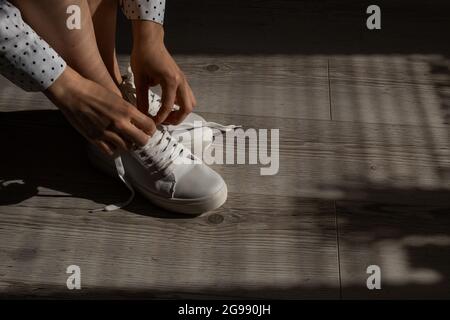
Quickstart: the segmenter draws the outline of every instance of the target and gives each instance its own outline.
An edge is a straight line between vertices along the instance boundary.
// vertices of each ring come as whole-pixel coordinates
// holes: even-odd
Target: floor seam
[[[330,59],[327,59],[327,70],[328,88],[329,108],[329,116],[331,121],[333,121],[332,104],[331,86],[330,68]]]
[[[335,216],[335,221],[336,237],[337,255],[338,269],[339,289],[339,299],[341,300],[343,299],[342,288],[342,280],[341,269],[340,250],[339,231],[338,213],[336,203],[336,201],[333,201]]]

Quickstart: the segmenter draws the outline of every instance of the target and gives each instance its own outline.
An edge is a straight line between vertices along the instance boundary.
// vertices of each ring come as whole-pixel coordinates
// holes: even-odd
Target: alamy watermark
[[[379,6],[377,5],[371,5],[367,8],[366,13],[371,15],[366,19],[366,25],[369,30],[380,30],[381,28],[381,10]]]
[[[381,268],[377,265],[371,265],[367,267],[366,272],[366,273],[371,275],[366,279],[366,285],[369,290],[380,290],[381,288]]]
[[[279,169],[279,129],[259,129],[249,128],[245,130],[241,128],[226,131],[220,134],[214,135],[214,143],[211,134],[211,129],[203,127],[202,121],[194,121],[194,125],[192,129],[185,131],[184,137],[189,137],[189,139],[183,139],[179,142],[186,146],[184,155],[175,159],[174,163],[199,163],[203,162],[208,165],[219,164],[260,165],[260,175],[274,175],[278,173]],[[188,156],[191,151],[194,156],[193,159]],[[204,147],[206,143],[209,147]]]
[[[381,8],[377,5],[371,5],[366,8],[366,13],[371,15],[366,19],[366,25],[369,30],[381,30]],[[81,8],[77,5],[68,5],[66,12],[69,16],[66,20],[66,25],[69,30],[81,29]]]
[[[69,290],[75,290],[73,289],[80,290],[81,288],[81,270],[79,266],[77,265],[71,265],[67,267],[66,272],[66,273],[71,275],[66,279],[66,285]]]
[[[66,20],[66,27],[70,30],[80,30],[81,28],[81,8],[77,5],[69,5],[66,10],[66,12],[69,16]]]

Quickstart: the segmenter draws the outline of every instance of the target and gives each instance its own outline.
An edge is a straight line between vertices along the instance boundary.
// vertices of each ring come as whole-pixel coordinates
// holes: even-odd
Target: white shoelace
[[[176,126],[165,125],[161,125],[162,132],[158,130],[156,134],[161,134],[161,138],[150,139],[148,144],[138,150],[138,155],[144,155],[140,158],[149,165],[156,164],[155,171],[164,170],[182,153],[186,151],[180,142],[182,131],[186,132],[200,128],[207,128],[212,129],[213,137],[226,132],[243,127],[239,125],[224,125],[214,122],[209,122],[201,121],[201,127],[197,123],[189,122],[184,122]],[[120,179],[130,191],[130,196],[126,201],[115,204],[111,204],[99,209],[91,210],[91,212],[106,211],[112,211],[120,209],[130,204],[135,196],[135,192],[130,182],[125,179],[125,169],[120,156],[114,159],[117,174]],[[134,83],[134,76],[129,66],[127,74],[124,78],[124,90],[127,90],[126,96],[136,101],[136,89]],[[153,100],[149,102],[150,114],[155,113],[159,110],[161,99],[158,95],[150,91],[148,96]],[[209,148],[214,141],[210,141],[204,148]],[[157,146],[161,141],[164,145]],[[190,153],[187,152],[190,156],[196,157]],[[156,144],[151,141],[158,140]],[[168,132],[171,131],[174,137]],[[169,146],[171,143],[172,147]]]
[[[145,146],[138,148],[135,152],[138,157],[143,161],[147,168],[154,167],[156,171],[166,170],[183,152],[187,152],[184,148],[182,144],[177,142],[170,134],[167,130],[160,131],[158,130]]]
[[[212,130],[212,140],[208,141],[208,144],[203,148],[208,148],[212,145],[214,138],[219,135],[242,127],[241,125],[224,125],[214,122],[204,122],[202,121],[200,126],[196,123],[189,122],[185,122],[171,128],[172,135],[181,143],[183,131],[186,133],[193,130],[201,128],[207,128]],[[166,130],[170,126],[163,125]]]
[[[153,168],[154,172],[158,172],[169,169],[170,165],[179,157],[183,155],[186,156],[191,155],[188,151],[184,149],[184,146],[171,137],[170,133],[166,131],[161,131],[157,130],[152,138],[151,137],[146,145],[133,151],[136,155],[148,169]],[[125,169],[121,157],[119,156],[114,159],[117,174],[120,179],[130,191],[130,196],[126,201],[108,205],[102,208],[91,210],[91,212],[106,211],[112,211],[120,209],[130,204],[136,195],[133,187],[130,182],[125,179]]]
[[[194,157],[190,152],[185,149],[183,145],[173,138],[167,130],[167,126],[161,126],[164,131],[156,131],[156,134],[161,136],[150,140],[145,146],[134,151],[141,159],[146,164],[147,168],[153,167],[155,171],[165,170],[182,154],[188,154]],[[133,200],[135,196],[135,191],[130,182],[125,179],[125,169],[121,157],[119,156],[114,159],[117,174],[119,178],[130,191],[130,195],[127,200],[119,203],[108,205],[102,208],[92,210],[89,212],[110,211],[114,211],[128,206]],[[214,136],[243,126],[238,125],[230,125],[226,126],[213,122],[203,122],[203,127],[215,129]],[[187,131],[199,128],[192,123],[183,123],[172,129],[172,132],[181,131]],[[208,145],[204,148],[208,148],[214,141],[210,141]]]
[[[222,133],[240,128],[243,126],[237,125],[224,125],[214,122],[206,122],[202,121],[201,127],[192,122],[185,122],[187,121],[175,126],[166,125],[162,125],[163,128],[171,132],[174,136],[180,131],[188,131],[203,127],[204,128],[215,129],[217,130],[213,130],[213,136],[216,136]],[[161,105],[161,98],[150,90],[149,95],[151,101],[149,101],[149,114],[156,115]],[[128,95],[131,94],[135,100],[136,94],[136,89],[134,85],[133,79],[133,75],[129,73],[127,80],[126,78],[127,84]],[[173,110],[178,110],[179,106],[175,105]]]
[[[219,131],[220,132],[225,132],[233,130],[237,128],[241,128],[243,126],[239,125],[224,125],[214,122],[203,122],[201,126],[196,126],[194,123],[190,122],[183,122],[175,127],[175,128],[171,129],[172,132],[183,131],[189,131],[198,128],[202,127],[206,128],[215,129]],[[163,125],[164,129],[169,127],[167,125]]]

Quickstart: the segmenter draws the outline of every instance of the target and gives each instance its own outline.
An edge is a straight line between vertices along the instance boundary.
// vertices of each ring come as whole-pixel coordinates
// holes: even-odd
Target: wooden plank
[[[227,165],[214,167],[229,180],[230,190],[242,192],[249,190],[261,194],[274,194],[339,199],[382,199],[395,202],[428,201],[449,201],[450,172],[449,153],[449,135],[448,128],[363,124],[343,122],[251,117],[210,114],[203,114],[207,119],[224,123],[234,123],[243,124],[244,128],[280,128],[279,172],[272,176],[260,176],[260,166]],[[410,198],[407,193],[413,190],[417,191],[415,200]]]
[[[198,111],[204,111],[234,114],[288,117],[314,119],[330,119],[330,110],[328,94],[327,58],[318,56],[285,56],[281,55],[263,56],[248,56],[178,55],[174,56],[188,78],[198,101]],[[25,93],[19,88],[12,85],[9,81],[2,77],[0,81],[0,110],[7,111],[14,111],[32,109],[44,109],[55,108],[42,93]],[[120,63],[124,72],[129,60],[129,56],[120,56]]]
[[[240,55],[175,55],[175,59],[185,73],[193,90],[198,102],[197,112],[214,112],[238,115],[253,115],[279,117],[287,117],[313,119],[330,119],[330,110],[328,92],[327,58],[323,56],[279,55],[254,55],[250,56]],[[120,64],[124,71],[129,61],[129,56],[120,56]]]
[[[351,80],[369,85],[378,86],[384,84],[391,84],[396,85],[400,84],[411,85],[415,85],[450,84],[450,79],[447,75],[448,71],[448,60],[444,55],[437,53],[435,54],[412,54],[408,55],[400,54],[373,54],[365,55],[361,54],[345,55],[338,55],[330,56],[330,76],[331,80]]]
[[[65,285],[67,277],[65,270],[71,264],[79,265],[82,270],[82,291],[78,295],[111,297],[123,294],[137,297],[206,295],[261,298],[265,297],[292,298],[338,297],[339,288],[334,217],[334,208],[331,202],[303,199],[291,197],[244,195],[232,193],[225,206],[209,214],[193,218],[173,215],[160,216],[142,199],[132,211],[123,210],[107,213],[91,213],[82,209],[47,208],[12,206],[0,206],[0,225],[2,241],[0,241],[0,291],[3,296],[13,296],[26,293],[31,296],[71,296]]]
[[[448,103],[450,92],[448,88],[449,74],[441,57],[425,56],[412,57],[404,56],[368,56],[338,57],[330,59],[330,72],[332,108],[330,113],[327,72],[327,56],[280,55],[266,56],[205,56],[180,55],[175,57],[190,80],[199,102],[198,111],[248,115],[255,115],[312,119],[332,119],[360,122],[400,124],[414,124],[422,126],[435,126],[448,124],[450,113]],[[9,85],[6,79],[2,78],[0,84],[1,110],[49,109],[54,108],[41,93],[23,93],[19,88]],[[120,60],[123,67],[128,63],[128,56],[121,56]]]
[[[340,260],[342,287],[342,298],[347,299],[360,299],[364,298],[377,299],[395,298],[410,299],[448,299],[450,295],[450,237],[450,219],[448,214],[450,210],[450,205],[431,205],[427,203],[412,205],[395,205],[377,202],[362,202],[338,201],[336,205],[338,220]],[[376,265],[380,267],[381,273],[381,290],[368,290],[366,281],[370,274],[365,273],[369,265]],[[411,192],[409,197],[413,198],[415,194]]]
[[[330,77],[332,116],[333,120],[375,123],[404,124],[413,124],[421,126],[444,126],[450,123],[450,110],[448,106],[450,77],[448,69],[448,60],[441,56],[399,55],[353,55],[333,57],[330,60]]]
[[[450,138],[447,128],[385,125],[327,121],[320,121],[202,113],[208,120],[228,124],[242,124],[245,128],[280,129],[279,152],[279,169],[276,175],[261,176],[260,168],[269,166],[261,164],[230,164],[213,166],[225,179],[231,192],[286,196],[337,199],[377,199],[382,198],[386,201],[448,201],[450,174]],[[56,126],[46,128],[46,124],[55,120],[46,111],[36,111],[29,113],[2,113],[0,142],[11,151],[3,157],[2,178],[6,180],[30,180],[36,186],[82,197],[87,197],[105,184],[88,164],[82,139],[69,126],[60,128]],[[256,150],[254,141],[251,145],[245,144],[242,135],[234,149],[247,152]],[[418,191],[416,199],[410,199],[407,193],[412,190]],[[223,147],[224,153],[230,152],[233,144],[229,142]],[[29,155],[41,154],[30,163]],[[33,141],[52,141],[46,145],[38,144]],[[96,187],[87,189],[82,186],[88,183]],[[35,125],[30,127],[30,121],[35,121]],[[276,157],[272,157],[272,163],[276,163]]]

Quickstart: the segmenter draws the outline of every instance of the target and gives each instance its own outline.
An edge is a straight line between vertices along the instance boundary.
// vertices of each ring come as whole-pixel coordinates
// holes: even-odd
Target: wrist
[[[133,40],[133,45],[141,45],[158,44],[162,44],[164,41],[164,29],[162,25],[158,23],[152,21],[142,20],[132,20]]]
[[[78,88],[83,78],[78,73],[68,66],[67,66],[64,71],[54,82],[50,87],[44,90],[44,94],[51,100],[53,101],[67,98],[73,88]]]

